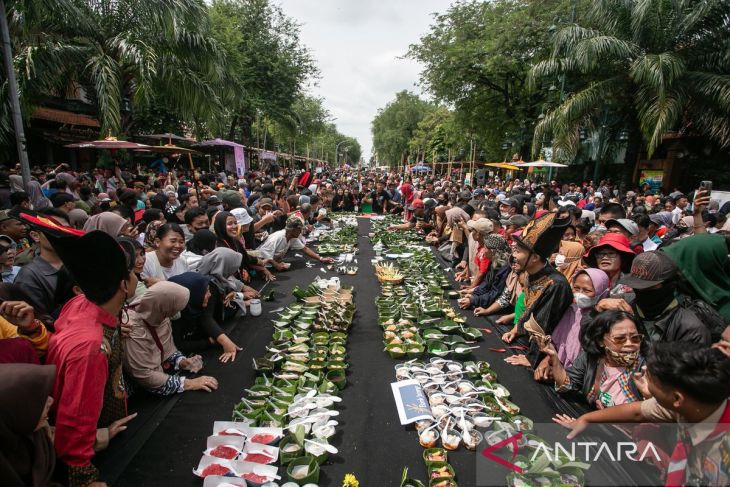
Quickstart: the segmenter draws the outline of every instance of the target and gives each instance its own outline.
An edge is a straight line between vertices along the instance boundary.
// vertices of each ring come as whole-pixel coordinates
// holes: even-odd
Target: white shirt
[[[672,215],[673,223],[676,225],[683,216],[684,212],[681,208],[677,207],[675,207],[672,211]]]
[[[306,247],[304,244],[298,237],[287,241],[286,234],[286,229],[282,229],[269,235],[268,238],[257,247],[256,251],[260,258],[265,259],[280,259],[290,250],[300,250]]]
[[[171,277],[181,274],[188,271],[185,261],[181,258],[175,259],[171,267],[165,267],[161,265],[155,251],[146,253],[146,260],[141,275],[142,279],[151,277],[163,280],[167,280]]]
[[[656,250],[658,246],[651,238],[647,238],[646,240],[641,243],[642,246],[645,252]]]

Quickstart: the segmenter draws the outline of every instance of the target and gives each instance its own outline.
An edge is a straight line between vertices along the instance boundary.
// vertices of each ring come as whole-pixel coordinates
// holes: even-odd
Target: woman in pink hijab
[[[580,326],[584,316],[588,318],[590,312],[598,301],[608,296],[609,280],[607,274],[599,269],[589,268],[579,270],[575,273],[571,283],[575,302],[568,308],[558,324],[552,334],[552,342],[564,367],[569,367],[578,355],[581,349],[581,331],[584,327]]]

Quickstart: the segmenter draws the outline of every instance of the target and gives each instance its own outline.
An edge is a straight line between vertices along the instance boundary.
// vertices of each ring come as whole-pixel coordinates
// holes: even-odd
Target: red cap
[[[408,209],[412,211],[413,210],[419,208],[424,208],[424,203],[422,199],[414,199],[410,204],[409,208]]]

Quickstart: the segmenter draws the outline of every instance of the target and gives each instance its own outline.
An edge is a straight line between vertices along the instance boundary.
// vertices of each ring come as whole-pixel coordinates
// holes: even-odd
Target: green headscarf
[[[709,234],[699,234],[691,237],[685,238],[663,250],[676,264],[697,295],[716,309],[726,322],[730,322],[730,278],[728,260],[728,247],[724,236]]]

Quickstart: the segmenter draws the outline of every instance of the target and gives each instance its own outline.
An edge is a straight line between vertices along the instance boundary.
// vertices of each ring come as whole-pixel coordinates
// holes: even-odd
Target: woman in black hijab
[[[259,261],[256,257],[250,256],[247,252],[242,239],[238,233],[239,228],[236,218],[230,212],[222,211],[215,216],[213,227],[214,231],[217,237],[217,247],[226,247],[242,254],[243,256],[241,268],[246,274],[250,274],[250,271],[255,270],[261,273],[266,280],[274,280],[273,275],[264,267],[264,263]],[[248,276],[243,274],[243,281],[249,281]]]
[[[47,419],[53,400],[51,396],[56,369],[54,365],[2,364],[0,368],[0,477],[3,487],[44,487],[49,485],[55,465],[55,454]]]

